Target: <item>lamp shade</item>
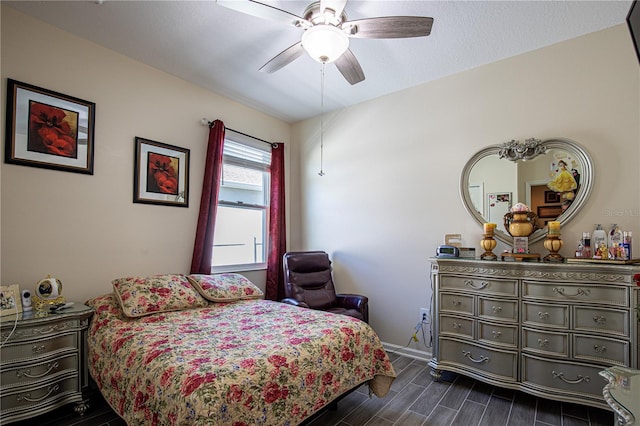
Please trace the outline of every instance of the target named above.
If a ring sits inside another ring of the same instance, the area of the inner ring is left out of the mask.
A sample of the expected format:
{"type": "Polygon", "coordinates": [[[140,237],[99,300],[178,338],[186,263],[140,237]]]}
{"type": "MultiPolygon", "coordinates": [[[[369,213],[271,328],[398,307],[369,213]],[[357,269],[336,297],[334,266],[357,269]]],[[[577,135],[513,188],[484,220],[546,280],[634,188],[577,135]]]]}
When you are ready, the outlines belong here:
{"type": "Polygon", "coordinates": [[[326,24],[318,24],[306,30],[302,36],[302,46],[313,59],[322,63],[331,63],[340,57],[349,47],[349,40],[347,35],[335,26],[326,24]]]}

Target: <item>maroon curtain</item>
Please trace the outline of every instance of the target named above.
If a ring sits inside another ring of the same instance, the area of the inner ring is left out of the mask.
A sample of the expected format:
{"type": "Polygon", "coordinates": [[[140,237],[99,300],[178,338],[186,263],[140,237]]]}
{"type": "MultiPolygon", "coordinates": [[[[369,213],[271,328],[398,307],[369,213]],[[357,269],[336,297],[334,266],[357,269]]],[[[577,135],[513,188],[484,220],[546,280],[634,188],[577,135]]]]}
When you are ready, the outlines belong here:
{"type": "Polygon", "coordinates": [[[217,120],[210,124],[210,128],[204,173],[202,193],[191,267],[191,274],[211,274],[214,231],[222,169],[225,131],[224,122],[217,120]]]}
{"type": "Polygon", "coordinates": [[[269,248],[267,258],[267,269],[265,294],[265,298],[269,300],[280,300],[284,298],[284,276],[282,262],[283,256],[286,250],[285,202],[284,146],[283,144],[276,144],[272,147],[271,168],[271,180],[270,197],[269,220],[269,248]]]}

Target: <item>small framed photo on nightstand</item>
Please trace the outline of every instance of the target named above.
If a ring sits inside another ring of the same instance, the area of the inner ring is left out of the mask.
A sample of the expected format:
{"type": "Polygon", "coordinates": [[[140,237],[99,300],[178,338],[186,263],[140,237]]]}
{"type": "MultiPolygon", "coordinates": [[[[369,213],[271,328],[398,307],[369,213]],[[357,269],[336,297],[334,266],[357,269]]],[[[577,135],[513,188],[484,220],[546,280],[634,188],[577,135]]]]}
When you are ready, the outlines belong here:
{"type": "Polygon", "coordinates": [[[7,286],[0,286],[0,316],[22,313],[21,296],[18,285],[11,285],[7,286]]]}
{"type": "Polygon", "coordinates": [[[528,241],[528,237],[513,237],[513,253],[518,253],[525,254],[529,252],[528,241]]]}

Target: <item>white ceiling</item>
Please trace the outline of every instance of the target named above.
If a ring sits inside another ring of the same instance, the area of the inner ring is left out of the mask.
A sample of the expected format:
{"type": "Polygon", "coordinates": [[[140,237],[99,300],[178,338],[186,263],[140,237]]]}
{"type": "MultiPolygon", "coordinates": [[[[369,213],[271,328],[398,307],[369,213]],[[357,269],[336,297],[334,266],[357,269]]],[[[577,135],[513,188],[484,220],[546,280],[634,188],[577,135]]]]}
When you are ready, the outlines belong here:
{"type": "MultiPolygon", "coordinates": [[[[448,1],[350,0],[345,9],[349,20],[380,16],[401,15],[429,16],[434,18],[432,33],[427,37],[387,40],[351,39],[350,47],[362,66],[367,80],[353,86],[349,85],[332,63],[326,67],[324,105],[321,110],[320,65],[306,55],[271,75],[257,70],[274,56],[300,39],[302,30],[285,24],[253,17],[221,6],[212,1],[106,1],[100,4],[96,1],[2,1],[17,10],[140,61],[288,122],[295,122],[331,110],[344,107],[489,63],[623,23],[631,5],[631,0],[576,1],[448,1]]],[[[269,4],[300,16],[311,1],[265,1],[269,4]]]]}

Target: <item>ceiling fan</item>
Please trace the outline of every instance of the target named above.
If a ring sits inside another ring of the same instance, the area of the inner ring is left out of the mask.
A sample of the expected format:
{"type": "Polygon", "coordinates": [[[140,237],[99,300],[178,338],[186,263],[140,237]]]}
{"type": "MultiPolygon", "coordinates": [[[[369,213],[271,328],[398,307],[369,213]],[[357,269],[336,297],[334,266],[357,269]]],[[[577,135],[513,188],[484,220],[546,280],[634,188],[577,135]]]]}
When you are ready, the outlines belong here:
{"type": "Polygon", "coordinates": [[[370,38],[377,39],[419,37],[429,35],[433,24],[433,18],[413,16],[390,16],[370,18],[348,21],[344,10],[348,0],[320,0],[309,5],[304,12],[302,18],[291,13],[254,0],[216,0],[221,5],[257,17],[278,21],[304,29],[301,40],[294,44],[277,55],[259,69],[270,74],[284,67],[307,52],[316,61],[323,63],[335,62],[336,67],[350,84],[354,85],[365,79],[364,73],[358,61],[349,48],[349,38],[370,38]]]}

